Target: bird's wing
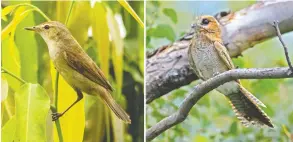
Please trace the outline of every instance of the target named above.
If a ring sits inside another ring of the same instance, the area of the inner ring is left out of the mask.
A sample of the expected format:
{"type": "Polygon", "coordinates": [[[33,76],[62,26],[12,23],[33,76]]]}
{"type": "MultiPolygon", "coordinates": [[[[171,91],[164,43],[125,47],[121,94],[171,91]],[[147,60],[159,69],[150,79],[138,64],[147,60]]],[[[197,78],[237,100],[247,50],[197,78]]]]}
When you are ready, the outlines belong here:
{"type": "Polygon", "coordinates": [[[106,78],[102,72],[92,59],[81,49],[79,50],[81,51],[74,50],[78,52],[68,51],[69,50],[62,52],[64,53],[64,57],[69,66],[92,81],[102,86],[108,90],[113,91],[113,89],[109,82],[108,82],[106,78]]]}
{"type": "Polygon", "coordinates": [[[214,44],[216,50],[218,54],[223,61],[225,63],[229,70],[233,69],[235,68],[231,59],[225,46],[220,43],[221,42],[215,41],[214,44]]]}
{"type": "Polygon", "coordinates": [[[193,56],[193,52],[192,48],[196,48],[193,46],[195,46],[195,42],[197,41],[193,40],[192,40],[189,45],[188,50],[188,57],[189,65],[190,65],[194,72],[198,77],[198,78],[202,79],[202,75],[203,76],[200,71],[199,72],[197,67],[196,69],[196,64],[195,64],[193,56]]]}

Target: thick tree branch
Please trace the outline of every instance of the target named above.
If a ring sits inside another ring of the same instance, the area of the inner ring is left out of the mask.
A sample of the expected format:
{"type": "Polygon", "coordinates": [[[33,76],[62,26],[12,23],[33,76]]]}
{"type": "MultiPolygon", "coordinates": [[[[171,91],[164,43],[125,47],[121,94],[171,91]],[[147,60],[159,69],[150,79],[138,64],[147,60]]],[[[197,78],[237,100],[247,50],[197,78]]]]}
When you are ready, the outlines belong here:
{"type": "Polygon", "coordinates": [[[146,136],[147,141],[149,141],[153,139],[168,129],[179,123],[183,122],[192,108],[197,102],[200,98],[210,91],[227,82],[238,79],[265,79],[288,78],[293,78],[293,76],[288,74],[289,70],[289,68],[279,68],[257,69],[234,69],[220,74],[210,79],[203,82],[196,86],[195,87],[191,94],[186,97],[183,101],[178,110],[178,111],[168,117],[165,118],[158,123],[151,127],[152,128],[147,129],[146,136]]]}
{"type": "MultiPolygon", "coordinates": [[[[274,21],[279,21],[280,32],[283,33],[289,32],[293,30],[293,1],[288,1],[260,2],[249,7],[233,13],[224,14],[217,14],[217,18],[222,26],[222,37],[231,57],[236,57],[241,54],[244,50],[250,48],[259,43],[276,36],[274,28],[271,26],[274,21]]],[[[188,63],[187,54],[187,48],[189,44],[189,40],[192,34],[193,33],[188,33],[185,37],[178,41],[167,46],[161,47],[152,54],[148,55],[146,66],[146,100],[148,104],[155,99],[175,89],[188,84],[198,78],[193,73],[188,63]]]]}

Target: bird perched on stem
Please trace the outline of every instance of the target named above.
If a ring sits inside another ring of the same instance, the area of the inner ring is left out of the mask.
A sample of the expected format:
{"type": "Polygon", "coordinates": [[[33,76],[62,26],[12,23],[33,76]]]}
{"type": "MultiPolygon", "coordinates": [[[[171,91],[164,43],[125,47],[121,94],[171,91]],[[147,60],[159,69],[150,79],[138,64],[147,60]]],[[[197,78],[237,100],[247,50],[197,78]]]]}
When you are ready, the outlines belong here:
{"type": "MultiPolygon", "coordinates": [[[[189,63],[198,77],[203,80],[206,80],[215,76],[220,73],[233,69],[234,69],[233,63],[229,55],[227,50],[223,44],[221,37],[221,32],[220,25],[214,17],[210,16],[201,16],[195,19],[195,23],[191,26],[195,33],[189,46],[188,53],[188,57],[189,63]]],[[[239,80],[234,80],[236,81],[231,81],[219,86],[216,90],[225,95],[229,100],[238,118],[245,126],[254,125],[266,125],[273,128],[273,125],[270,119],[262,109],[258,105],[265,107],[266,106],[242,86],[239,80]]]]}
{"type": "Polygon", "coordinates": [[[104,103],[114,112],[116,116],[122,120],[127,123],[132,123],[128,115],[115,101],[112,97],[110,93],[114,90],[105,77],[102,72],[92,59],[88,56],[66,27],[66,26],[59,22],[55,21],[49,21],[41,24],[37,26],[24,28],[27,30],[35,31],[42,36],[48,46],[50,58],[51,58],[53,62],[56,69],[67,82],[76,92],[78,97],[76,101],[71,105],[62,113],[53,113],[53,121],[57,120],[57,119],[63,115],[72,107],[83,98],[82,92],[84,92],[91,95],[100,96],[104,103]]]}

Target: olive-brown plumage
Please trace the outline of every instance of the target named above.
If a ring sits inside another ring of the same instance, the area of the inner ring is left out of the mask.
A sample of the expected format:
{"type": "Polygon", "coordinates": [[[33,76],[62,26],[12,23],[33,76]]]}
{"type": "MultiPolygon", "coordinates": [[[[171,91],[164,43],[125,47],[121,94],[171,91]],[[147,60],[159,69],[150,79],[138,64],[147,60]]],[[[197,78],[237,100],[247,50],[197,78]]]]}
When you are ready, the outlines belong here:
{"type": "Polygon", "coordinates": [[[74,88],[78,95],[78,99],[62,113],[57,113],[53,114],[53,120],[56,120],[60,117],[79,101],[83,98],[82,92],[85,92],[90,95],[95,95],[100,96],[106,105],[114,112],[116,116],[122,120],[127,123],[132,123],[128,115],[114,100],[111,95],[113,88],[107,80],[102,72],[92,59],[88,56],[66,27],[66,26],[59,22],[55,21],[49,21],[41,24],[37,26],[26,28],[25,29],[34,31],[40,34],[47,44],[48,46],[50,58],[51,58],[53,62],[56,69],[67,82],[70,85],[74,88]]]}
{"type": "MultiPolygon", "coordinates": [[[[214,17],[210,16],[199,16],[195,21],[192,27],[194,31],[194,35],[191,41],[188,51],[188,58],[190,65],[193,69],[197,76],[203,80],[206,80],[213,77],[218,74],[235,68],[227,50],[222,43],[220,26],[214,17]]],[[[216,90],[225,95],[229,100],[238,118],[245,126],[252,125],[266,125],[270,127],[274,127],[271,121],[267,115],[261,109],[258,105],[266,106],[254,96],[241,85],[239,80],[234,80],[236,81],[231,81],[219,86],[216,90]]]]}

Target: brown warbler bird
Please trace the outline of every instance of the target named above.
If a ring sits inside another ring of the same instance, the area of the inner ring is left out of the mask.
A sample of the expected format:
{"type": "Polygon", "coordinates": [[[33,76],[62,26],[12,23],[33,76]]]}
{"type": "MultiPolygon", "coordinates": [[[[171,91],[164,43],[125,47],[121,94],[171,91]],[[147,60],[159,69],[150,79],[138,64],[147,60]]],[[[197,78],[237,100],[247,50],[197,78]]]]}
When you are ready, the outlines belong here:
{"type": "Polygon", "coordinates": [[[62,23],[55,21],[49,21],[41,24],[37,26],[24,28],[27,30],[35,31],[42,36],[48,46],[50,58],[51,58],[57,71],[58,71],[67,82],[76,92],[78,97],[76,101],[71,105],[62,113],[52,113],[53,122],[63,115],[72,107],[83,98],[83,92],[92,95],[100,96],[104,103],[114,112],[116,116],[122,120],[127,123],[132,123],[128,115],[115,101],[112,97],[110,93],[114,90],[105,77],[102,72],[92,59],[89,57],[79,44],[71,34],[69,30],[62,23]]]}
{"type": "MultiPolygon", "coordinates": [[[[196,19],[194,24],[192,24],[192,28],[194,31],[194,35],[189,46],[188,53],[188,57],[189,63],[198,77],[203,80],[206,80],[213,77],[218,74],[235,68],[227,50],[223,44],[221,37],[221,32],[220,25],[214,17],[210,16],[201,16],[196,19]]],[[[265,107],[266,106],[242,86],[239,80],[234,80],[236,81],[231,81],[219,86],[216,90],[225,95],[229,100],[235,112],[237,117],[245,126],[254,125],[266,125],[273,128],[273,125],[270,119],[266,114],[258,105],[265,107]]]]}

